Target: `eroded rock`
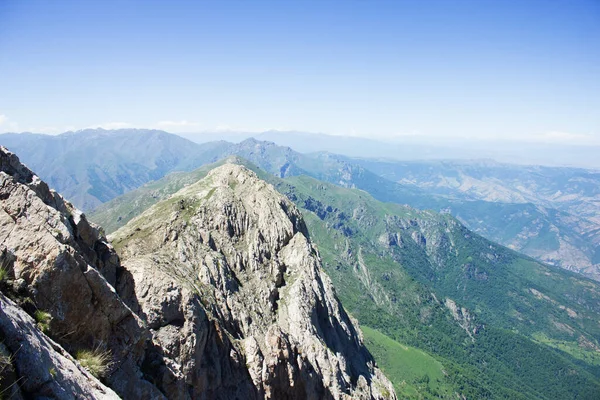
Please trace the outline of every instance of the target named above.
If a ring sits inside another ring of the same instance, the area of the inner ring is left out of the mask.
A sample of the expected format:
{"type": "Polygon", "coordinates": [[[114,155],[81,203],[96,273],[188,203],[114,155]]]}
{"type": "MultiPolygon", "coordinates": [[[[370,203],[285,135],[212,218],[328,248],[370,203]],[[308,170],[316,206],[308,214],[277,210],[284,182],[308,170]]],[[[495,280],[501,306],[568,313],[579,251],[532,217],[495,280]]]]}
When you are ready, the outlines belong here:
{"type": "MultiPolygon", "coordinates": [[[[149,321],[154,343],[174,351],[161,353],[163,365],[173,368],[161,375],[183,375],[193,396],[201,394],[204,371],[213,371],[213,382],[235,382],[235,387],[246,384],[253,397],[270,399],[377,398],[394,397],[392,385],[380,373],[362,342],[359,329],[342,308],[329,279],[322,270],[318,253],[310,242],[301,214],[294,205],[244,167],[228,164],[212,171],[204,180],[183,189],[164,202],[157,204],[113,235],[113,242],[120,252],[124,267],[132,273],[131,284],[117,288],[124,298],[135,296],[140,311],[149,321]],[[183,321],[177,339],[162,333],[173,321],[183,321]],[[222,338],[217,344],[228,351],[216,351],[205,336],[212,335],[222,338]],[[179,343],[195,342],[197,347],[164,345],[164,336],[179,343]],[[211,362],[205,365],[196,361],[196,368],[184,368],[195,360],[205,359],[209,354],[211,362]],[[210,325],[208,335],[202,327],[206,324],[210,325]]],[[[229,399],[240,393],[231,392],[229,399]]]]}

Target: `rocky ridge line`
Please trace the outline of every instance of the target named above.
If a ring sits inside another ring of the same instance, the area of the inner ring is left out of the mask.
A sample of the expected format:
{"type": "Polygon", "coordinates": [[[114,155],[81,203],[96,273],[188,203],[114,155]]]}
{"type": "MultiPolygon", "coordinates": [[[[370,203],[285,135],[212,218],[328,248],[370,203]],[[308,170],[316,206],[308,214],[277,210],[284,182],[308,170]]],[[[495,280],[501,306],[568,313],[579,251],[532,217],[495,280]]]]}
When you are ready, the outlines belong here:
{"type": "Polygon", "coordinates": [[[184,346],[192,341],[202,349],[206,340],[186,315],[202,315],[201,325],[214,323],[234,359],[245,360],[255,398],[319,399],[324,398],[395,398],[392,386],[376,367],[371,356],[363,345],[360,331],[341,306],[329,279],[322,270],[318,253],[311,243],[301,214],[291,202],[243,166],[227,164],[211,171],[206,178],[181,190],[168,199],[155,205],[114,234],[111,239],[123,258],[123,265],[132,275],[129,285],[118,287],[119,293],[134,292],[139,303],[129,305],[147,318],[154,339],[161,349],[171,349],[157,354],[157,380],[167,381],[183,373],[186,382],[209,380],[197,370],[186,369],[198,349],[184,346]]]}
{"type": "Polygon", "coordinates": [[[114,237],[126,261],[122,262],[99,228],[88,222],[84,215],[46,185],[5,148],[0,148],[0,261],[7,274],[0,284],[0,335],[5,341],[1,351],[8,363],[0,365],[2,382],[14,382],[10,389],[17,397],[96,398],[116,397],[157,399],[340,398],[396,398],[390,383],[375,366],[360,337],[360,331],[343,310],[326,275],[321,271],[319,256],[311,244],[299,211],[269,186],[241,167],[226,166],[210,174],[203,184],[210,186],[203,199],[193,192],[201,183],[189,187],[152,209],[168,211],[162,215],[148,214],[149,219],[138,218],[114,237]],[[82,369],[70,355],[81,349],[102,349],[110,354],[109,368],[101,382],[82,369]],[[33,315],[36,310],[49,313],[48,338],[27,314],[33,315]],[[46,355],[43,363],[29,364],[22,349],[37,349],[46,355]],[[22,332],[32,332],[26,341],[20,340],[22,332]],[[26,384],[37,376],[43,384],[26,384]]]}

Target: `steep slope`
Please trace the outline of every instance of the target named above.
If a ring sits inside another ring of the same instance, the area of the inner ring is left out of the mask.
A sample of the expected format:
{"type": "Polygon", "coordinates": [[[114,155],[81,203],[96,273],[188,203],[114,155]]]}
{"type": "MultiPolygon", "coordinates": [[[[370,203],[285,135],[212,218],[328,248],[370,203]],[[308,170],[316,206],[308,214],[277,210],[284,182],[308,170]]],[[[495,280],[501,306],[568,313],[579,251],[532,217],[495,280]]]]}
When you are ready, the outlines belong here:
{"type": "Polygon", "coordinates": [[[190,170],[208,162],[215,162],[219,157],[221,149],[230,145],[218,142],[202,146],[172,134],[161,131],[128,129],[114,130],[89,129],[75,132],[69,132],[55,136],[32,134],[0,134],[0,143],[20,155],[24,162],[39,173],[42,178],[77,206],[85,210],[92,209],[100,204],[137,187],[151,180],[157,179],[174,170],[190,170]]]}
{"type": "Polygon", "coordinates": [[[89,224],[84,215],[46,185],[7,150],[0,147],[0,259],[1,263],[0,296],[0,385],[15,397],[100,398],[188,399],[192,398],[223,399],[281,398],[395,398],[392,386],[376,367],[362,343],[360,332],[338,303],[328,278],[321,272],[318,256],[308,240],[300,212],[271,188],[242,169],[234,180],[218,180],[213,188],[214,199],[232,184],[230,196],[193,208],[186,207],[196,198],[183,192],[175,204],[163,203],[155,208],[167,207],[169,219],[145,221],[170,231],[150,232],[160,236],[161,248],[151,234],[140,240],[146,232],[134,225],[123,229],[133,231],[118,243],[129,257],[124,266],[97,226],[89,224]],[[263,190],[253,199],[263,206],[262,224],[257,225],[251,204],[226,202],[240,196],[248,200],[247,192],[262,186],[263,190]],[[217,245],[233,258],[212,248],[217,245]],[[99,366],[93,369],[90,352],[99,366]],[[85,372],[85,366],[102,381],[85,372]]]}
{"type": "Polygon", "coordinates": [[[564,168],[502,164],[490,161],[398,161],[337,157],[341,160],[362,166],[389,180],[425,190],[429,193],[449,198],[448,210],[475,231],[495,241],[547,262],[600,279],[600,204],[600,172],[578,168],[564,168]]]}
{"type": "MultiPolygon", "coordinates": [[[[379,200],[409,205],[418,208],[450,213],[478,234],[547,263],[559,266],[583,274],[596,280],[600,279],[599,254],[600,250],[600,230],[595,222],[544,205],[528,203],[505,203],[450,196],[436,191],[427,186],[419,187],[405,182],[401,184],[384,178],[359,165],[369,160],[350,159],[332,154],[322,153],[305,155],[271,143],[249,139],[236,145],[232,145],[223,153],[239,155],[278,177],[305,175],[346,187],[364,189],[379,200]]],[[[113,204],[106,207],[101,206],[93,213],[101,213],[108,208],[115,208],[113,204]]]]}
{"type": "MultiPolygon", "coordinates": [[[[421,209],[431,209],[452,214],[472,230],[492,240],[548,263],[583,274],[596,280],[600,280],[600,226],[593,219],[596,195],[593,186],[594,173],[588,171],[586,178],[578,179],[575,175],[584,170],[537,167],[546,172],[538,186],[532,183],[535,179],[534,173],[528,175],[529,186],[526,190],[532,197],[538,188],[544,188],[539,196],[548,199],[557,187],[550,184],[555,175],[557,181],[566,180],[563,189],[569,195],[561,196],[560,202],[512,203],[498,202],[502,198],[488,197],[482,199],[452,195],[426,185],[415,185],[405,179],[400,182],[389,181],[386,174],[379,175],[369,170],[374,164],[368,160],[352,159],[329,153],[301,154],[275,144],[249,139],[231,148],[232,152],[254,163],[263,169],[279,177],[305,175],[346,187],[364,189],[379,200],[405,204],[421,209]],[[573,197],[578,190],[582,191],[579,200],[573,197]],[[562,175],[572,176],[567,181],[562,175]],[[553,188],[545,188],[544,182],[553,188]]],[[[514,170],[519,171],[520,166],[511,166],[514,170]]],[[[423,176],[427,171],[419,171],[423,176]]]]}
{"type": "MultiPolygon", "coordinates": [[[[263,173],[263,177],[269,180],[303,210],[312,238],[319,247],[324,267],[332,279],[344,304],[361,323],[377,329],[401,344],[419,348],[436,357],[444,372],[441,380],[425,384],[427,379],[402,372],[417,369],[409,360],[382,358],[385,373],[393,372],[398,393],[407,396],[417,390],[424,397],[451,397],[458,392],[470,398],[593,398],[599,389],[600,363],[598,315],[600,311],[600,291],[598,284],[563,270],[542,265],[486,240],[469,231],[451,216],[421,211],[395,204],[380,203],[363,191],[342,188],[306,177],[294,177],[283,181],[263,173]],[[565,370],[574,371],[571,375],[560,372],[565,370]]],[[[107,208],[103,216],[117,220],[118,216],[139,214],[147,204],[155,202],[207,172],[203,169],[186,175],[169,176],[149,187],[144,187],[127,195],[128,202],[120,202],[112,214],[107,208]]],[[[380,355],[397,347],[374,334],[369,336],[390,347],[386,350],[373,348],[380,355]]]]}
{"type": "Polygon", "coordinates": [[[19,400],[25,398],[43,398],[66,399],[80,398],[95,399],[116,399],[120,398],[114,392],[102,384],[84,368],[76,362],[64,349],[41,332],[35,321],[20,308],[2,294],[0,294],[0,336],[2,340],[0,347],[0,392],[3,398],[19,400]]]}
{"type": "Polygon", "coordinates": [[[442,362],[449,372],[448,378],[458,392],[474,398],[507,396],[516,399],[519,393],[526,398],[593,398],[600,388],[600,327],[597,322],[600,311],[600,284],[559,269],[545,266],[496,245],[469,231],[451,216],[419,211],[397,205],[380,203],[362,191],[344,189],[305,177],[295,177],[277,186],[305,210],[306,221],[321,252],[325,268],[332,278],[346,307],[364,324],[378,329],[397,341],[420,348],[443,358],[442,362]],[[560,376],[563,369],[577,371],[570,377],[560,376]]]}
{"type": "MultiPolygon", "coordinates": [[[[3,273],[2,291],[32,316],[42,316],[45,332],[70,353],[75,354],[81,350],[100,350],[109,354],[110,368],[103,381],[121,395],[151,398],[161,398],[160,393],[146,380],[139,378],[148,333],[142,320],[123,303],[114,290],[120,265],[116,254],[96,227],[88,223],[84,215],[57,194],[20,162],[17,156],[0,147],[0,255],[3,273]]],[[[38,330],[28,341],[18,338],[26,331],[32,331],[32,323],[9,302],[6,308],[3,304],[2,329],[4,340],[12,354],[9,359],[18,375],[15,379],[23,396],[46,395],[60,393],[59,398],[69,398],[68,388],[53,388],[56,379],[50,371],[54,370],[58,377],[70,376],[72,360],[69,355],[53,356],[55,352],[64,353],[38,330]],[[43,356],[40,363],[32,363],[31,352],[37,349],[43,356]],[[18,350],[22,344],[35,347],[18,350]]],[[[98,391],[111,392],[86,374],[87,387],[80,387],[85,396],[100,398],[98,391]]],[[[74,394],[79,392],[74,382],[71,386],[74,394]]]]}
{"type": "MultiPolygon", "coordinates": [[[[186,381],[197,387],[208,381],[210,387],[219,383],[193,369],[190,364],[197,349],[185,343],[201,343],[207,339],[194,332],[195,321],[185,317],[202,310],[205,321],[219,321],[218,336],[227,344],[234,359],[244,359],[252,381],[243,383],[228,380],[228,391],[236,387],[248,398],[386,398],[394,395],[390,384],[374,367],[373,360],[362,344],[359,331],[340,305],[329,280],[320,269],[320,259],[311,244],[301,215],[294,205],[244,167],[228,163],[210,172],[204,179],[181,190],[167,200],[156,204],[113,235],[112,240],[123,260],[123,265],[133,276],[118,291],[135,291],[138,304],[133,307],[146,316],[155,341],[164,351],[157,354],[164,366],[156,370],[157,381],[170,382],[169,374],[183,373],[186,381]]],[[[201,394],[192,391],[192,398],[201,394]]]]}

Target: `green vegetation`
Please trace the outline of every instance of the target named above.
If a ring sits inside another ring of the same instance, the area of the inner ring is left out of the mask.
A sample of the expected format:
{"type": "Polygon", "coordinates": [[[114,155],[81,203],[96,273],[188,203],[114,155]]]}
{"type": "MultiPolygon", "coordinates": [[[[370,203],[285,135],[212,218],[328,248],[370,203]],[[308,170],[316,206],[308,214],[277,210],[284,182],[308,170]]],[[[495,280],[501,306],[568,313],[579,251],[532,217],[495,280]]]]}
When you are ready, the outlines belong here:
{"type": "MultiPolygon", "coordinates": [[[[532,340],[530,335],[541,329],[556,340],[565,340],[576,347],[578,334],[597,346],[600,335],[597,314],[600,309],[600,291],[597,283],[557,268],[548,267],[491,243],[466,229],[450,216],[418,211],[407,207],[377,202],[364,192],[340,188],[304,177],[296,177],[278,185],[304,212],[312,239],[318,245],[326,270],[331,277],[346,308],[363,324],[374,328],[399,343],[422,349],[443,359],[447,374],[446,384],[469,398],[573,398],[575,393],[589,399],[600,387],[597,369],[591,364],[532,340]],[[467,330],[458,326],[443,305],[445,298],[451,298],[459,305],[468,309],[471,319],[467,330]],[[574,371],[571,376],[560,371],[574,371]]],[[[391,373],[395,384],[411,381],[391,373]]],[[[422,388],[418,396],[426,396],[426,389],[422,388]]],[[[380,361],[385,370],[387,362],[380,361]]]]}
{"type": "Polygon", "coordinates": [[[421,350],[398,343],[378,331],[365,326],[361,326],[365,339],[365,343],[388,378],[392,379],[398,398],[452,398],[455,390],[447,379],[445,370],[441,362],[421,350]]]}
{"type": "Polygon", "coordinates": [[[14,355],[9,352],[4,343],[0,343],[0,399],[4,399],[6,398],[5,394],[9,392],[16,383],[13,364],[14,359],[14,355]]]}
{"type": "Polygon", "coordinates": [[[9,250],[5,248],[0,253],[0,283],[4,283],[8,280],[10,276],[10,272],[12,268],[12,264],[14,261],[14,256],[9,250]]]}
{"type": "MultiPolygon", "coordinates": [[[[584,342],[582,341],[578,342],[563,340],[550,339],[543,333],[536,333],[531,336],[536,342],[545,344],[549,346],[560,350],[579,360],[583,361],[587,364],[600,367],[600,350],[597,346],[590,342],[584,342]]],[[[600,368],[596,369],[600,372],[600,368]]]]}
{"type": "Polygon", "coordinates": [[[111,353],[107,350],[102,350],[97,348],[92,350],[80,350],[76,352],[75,359],[87,370],[98,379],[104,378],[110,367],[111,353]]]}
{"type": "Polygon", "coordinates": [[[51,315],[47,312],[40,310],[36,310],[34,313],[34,318],[37,323],[38,328],[44,333],[48,333],[50,329],[50,323],[52,318],[51,315]]]}

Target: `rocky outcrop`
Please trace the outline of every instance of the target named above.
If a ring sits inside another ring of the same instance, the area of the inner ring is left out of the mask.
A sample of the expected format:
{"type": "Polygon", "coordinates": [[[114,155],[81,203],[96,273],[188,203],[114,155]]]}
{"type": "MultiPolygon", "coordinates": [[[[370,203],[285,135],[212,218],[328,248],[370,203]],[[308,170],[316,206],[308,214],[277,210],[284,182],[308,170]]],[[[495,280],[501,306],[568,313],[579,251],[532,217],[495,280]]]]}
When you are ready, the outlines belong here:
{"type": "Polygon", "coordinates": [[[118,257],[99,229],[88,222],[83,214],[51,189],[20,162],[17,156],[0,147],[0,256],[5,274],[3,292],[11,294],[21,307],[33,315],[35,311],[49,313],[48,330],[51,337],[73,355],[78,351],[99,349],[110,354],[110,368],[104,381],[121,395],[129,394],[138,397],[163,397],[156,387],[142,377],[141,368],[149,335],[144,323],[119,297],[114,288],[120,268],[118,257]]]}
{"type": "Polygon", "coordinates": [[[41,332],[32,318],[4,295],[0,294],[0,335],[2,339],[0,346],[0,390],[3,398],[17,399],[38,398],[71,399],[75,398],[98,399],[118,399],[117,394],[100,382],[70,356],[64,349],[41,332]]]}
{"type": "Polygon", "coordinates": [[[208,397],[233,398],[304,399],[395,398],[392,386],[375,366],[372,358],[362,343],[360,331],[341,306],[329,279],[321,269],[319,256],[309,239],[301,214],[294,205],[247,169],[238,165],[228,164],[214,170],[204,179],[180,191],[167,200],[157,204],[114,234],[113,242],[122,256],[124,269],[132,275],[116,288],[124,299],[134,299],[128,305],[147,320],[153,339],[153,379],[163,391],[171,394],[173,398],[198,398],[209,392],[208,397]]]}
{"type": "Polygon", "coordinates": [[[108,398],[112,397],[158,399],[362,398],[366,399],[395,398],[391,384],[375,366],[360,337],[360,331],[343,310],[326,275],[321,271],[319,257],[311,243],[299,210],[245,168],[229,165],[212,172],[208,177],[155,206],[117,233],[114,242],[124,256],[123,264],[99,228],[88,222],[85,216],[46,185],[5,148],[0,149],[0,338],[0,385],[17,398],[42,397],[69,398],[108,398]],[[100,382],[71,356],[81,350],[100,350],[109,356],[100,382]],[[45,320],[33,322],[32,315],[45,320]]]}

